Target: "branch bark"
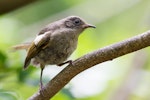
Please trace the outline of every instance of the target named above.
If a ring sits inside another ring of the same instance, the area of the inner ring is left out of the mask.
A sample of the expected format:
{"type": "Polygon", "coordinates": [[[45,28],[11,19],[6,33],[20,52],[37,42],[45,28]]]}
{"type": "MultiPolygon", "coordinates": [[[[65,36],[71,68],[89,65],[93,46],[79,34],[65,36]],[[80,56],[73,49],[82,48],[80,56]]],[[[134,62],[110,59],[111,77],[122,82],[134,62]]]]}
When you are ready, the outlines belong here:
{"type": "Polygon", "coordinates": [[[133,37],[109,46],[107,46],[98,50],[94,51],[83,56],[75,60],[72,65],[69,65],[65,68],[57,75],[50,81],[49,82],[45,87],[43,91],[43,95],[41,95],[39,91],[29,98],[29,100],[48,100],[51,98],[60,90],[74,77],[81,72],[96,65],[106,61],[112,60],[116,58],[124,55],[141,49],[149,46],[150,44],[150,31],[146,31],[148,32],[144,32],[144,33],[133,37]]]}

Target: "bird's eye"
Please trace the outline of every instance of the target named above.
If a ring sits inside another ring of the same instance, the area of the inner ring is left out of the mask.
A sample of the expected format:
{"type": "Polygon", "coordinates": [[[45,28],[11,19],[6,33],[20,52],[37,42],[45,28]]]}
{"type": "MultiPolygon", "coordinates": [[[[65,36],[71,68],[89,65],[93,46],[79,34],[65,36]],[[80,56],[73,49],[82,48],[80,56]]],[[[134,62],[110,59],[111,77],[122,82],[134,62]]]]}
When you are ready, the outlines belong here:
{"type": "Polygon", "coordinates": [[[80,25],[81,21],[79,19],[75,19],[74,22],[75,25],[80,25]]]}

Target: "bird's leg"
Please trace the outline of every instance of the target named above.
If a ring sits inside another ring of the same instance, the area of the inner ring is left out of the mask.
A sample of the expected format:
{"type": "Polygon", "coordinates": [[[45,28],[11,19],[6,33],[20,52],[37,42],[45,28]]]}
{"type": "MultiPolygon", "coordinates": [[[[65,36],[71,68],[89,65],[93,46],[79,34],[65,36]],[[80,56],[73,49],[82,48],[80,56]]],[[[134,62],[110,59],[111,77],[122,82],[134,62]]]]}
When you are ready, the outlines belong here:
{"type": "Polygon", "coordinates": [[[42,91],[43,87],[42,76],[44,68],[44,66],[42,65],[40,65],[41,69],[40,80],[40,91],[42,91]]]}
{"type": "Polygon", "coordinates": [[[43,84],[42,79],[43,72],[45,65],[40,64],[41,69],[40,80],[40,90],[39,91],[42,96],[45,97],[44,92],[44,88],[43,84]]]}
{"type": "Polygon", "coordinates": [[[68,63],[70,64],[68,65],[72,65],[72,60],[68,60],[68,61],[58,64],[58,66],[61,66],[68,63]]]}

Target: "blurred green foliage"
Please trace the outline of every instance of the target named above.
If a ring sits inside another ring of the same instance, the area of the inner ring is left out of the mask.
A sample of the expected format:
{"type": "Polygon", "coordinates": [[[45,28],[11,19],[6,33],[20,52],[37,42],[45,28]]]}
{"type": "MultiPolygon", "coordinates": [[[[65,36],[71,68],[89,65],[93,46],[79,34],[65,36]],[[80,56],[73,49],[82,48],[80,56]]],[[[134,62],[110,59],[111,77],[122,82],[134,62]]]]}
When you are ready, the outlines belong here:
{"type": "MultiPolygon", "coordinates": [[[[75,1],[67,0],[40,0],[36,2],[4,15],[0,15],[0,100],[25,100],[38,90],[39,86],[39,73],[40,69],[37,69],[31,66],[28,70],[23,71],[22,67],[26,53],[25,51],[12,52],[11,49],[12,46],[23,42],[32,41],[38,31],[45,25],[55,20],[60,19],[69,15],[77,15],[82,17],[88,22],[97,26],[98,27],[94,30],[89,29],[83,32],[79,39],[78,47],[74,54],[72,55],[70,59],[75,59],[87,53],[102,47],[115,43],[143,32],[149,30],[150,24],[150,11],[149,13],[150,1],[148,0],[118,0],[114,2],[114,0],[73,0],[75,1]]],[[[106,62],[106,64],[102,64],[98,65],[88,70],[93,74],[90,74],[82,73],[78,76],[56,95],[51,100],[124,100],[150,100],[150,88],[149,84],[150,70],[149,72],[150,66],[149,59],[150,57],[149,48],[147,48],[138,52],[121,57],[116,59],[111,62],[106,62]],[[90,84],[95,83],[99,84],[99,88],[104,88],[97,92],[93,92],[93,94],[87,94],[83,92],[81,93],[72,88],[78,83],[79,85],[82,83],[87,89],[89,92],[92,87],[87,86],[90,84]],[[100,73],[96,75],[96,80],[85,83],[80,82],[74,80],[87,76],[83,79],[89,80],[91,77],[95,79],[93,75],[96,73],[100,73]],[[100,82],[97,82],[100,78],[104,80],[100,82]],[[130,88],[126,92],[124,88],[130,88]],[[136,81],[130,79],[132,76],[136,81]],[[118,99],[120,95],[123,99],[118,99]],[[124,91],[117,92],[122,89],[124,91]],[[139,77],[137,79],[136,73],[139,77]],[[124,99],[126,95],[126,99],[124,99]]],[[[54,75],[49,74],[46,76],[44,76],[44,83],[48,82],[54,75]]],[[[52,73],[53,67],[51,71],[51,68],[48,73],[52,73]]],[[[58,73],[56,71],[55,75],[58,73]]]]}

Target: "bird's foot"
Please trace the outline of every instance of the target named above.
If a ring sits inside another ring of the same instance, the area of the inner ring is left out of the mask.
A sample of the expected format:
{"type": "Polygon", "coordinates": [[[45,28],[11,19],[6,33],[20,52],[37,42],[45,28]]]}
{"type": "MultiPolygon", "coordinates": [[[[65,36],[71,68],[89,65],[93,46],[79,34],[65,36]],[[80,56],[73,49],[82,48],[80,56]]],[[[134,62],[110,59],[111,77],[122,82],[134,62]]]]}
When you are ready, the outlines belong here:
{"type": "Polygon", "coordinates": [[[73,60],[72,62],[72,60],[68,60],[68,61],[58,64],[58,66],[61,66],[65,64],[69,63],[69,65],[72,65],[73,60]]]}
{"type": "Polygon", "coordinates": [[[42,83],[40,83],[40,87],[39,92],[43,97],[45,97],[44,94],[44,89],[45,89],[42,83]]]}

